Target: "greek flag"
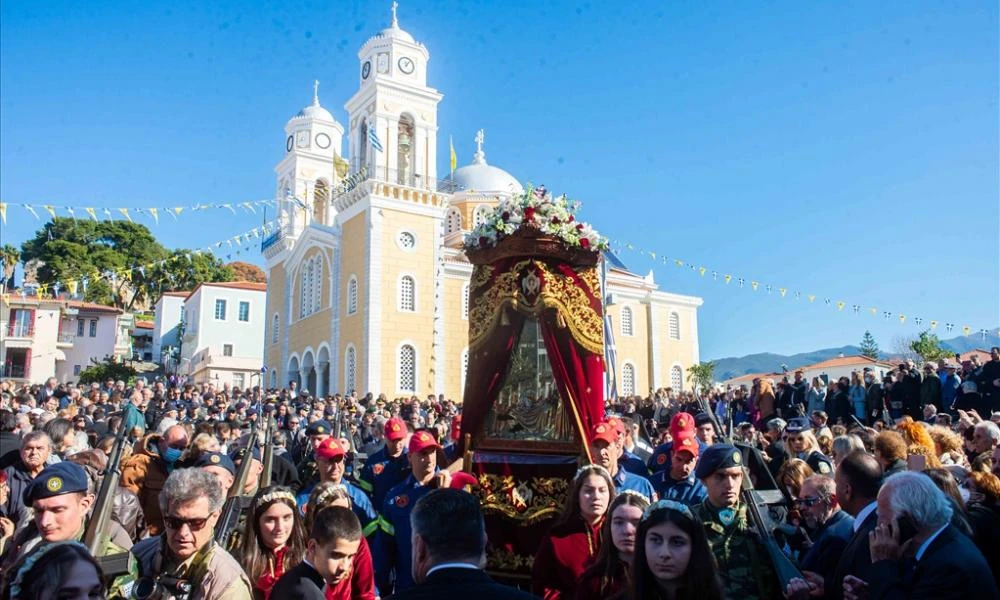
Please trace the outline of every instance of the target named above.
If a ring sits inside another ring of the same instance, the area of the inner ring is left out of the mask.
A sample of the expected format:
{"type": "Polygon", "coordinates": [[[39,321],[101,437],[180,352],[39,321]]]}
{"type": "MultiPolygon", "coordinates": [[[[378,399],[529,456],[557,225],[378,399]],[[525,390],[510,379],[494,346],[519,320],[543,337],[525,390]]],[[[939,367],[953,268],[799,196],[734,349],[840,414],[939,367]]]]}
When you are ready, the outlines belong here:
{"type": "Polygon", "coordinates": [[[616,400],[618,397],[616,377],[617,372],[616,361],[616,351],[610,314],[606,312],[604,318],[605,354],[607,380],[606,382],[607,390],[606,398],[616,400]]]}
{"type": "Polygon", "coordinates": [[[380,152],[383,152],[383,147],[377,135],[374,127],[370,127],[368,130],[368,137],[370,142],[374,149],[380,152]]]}

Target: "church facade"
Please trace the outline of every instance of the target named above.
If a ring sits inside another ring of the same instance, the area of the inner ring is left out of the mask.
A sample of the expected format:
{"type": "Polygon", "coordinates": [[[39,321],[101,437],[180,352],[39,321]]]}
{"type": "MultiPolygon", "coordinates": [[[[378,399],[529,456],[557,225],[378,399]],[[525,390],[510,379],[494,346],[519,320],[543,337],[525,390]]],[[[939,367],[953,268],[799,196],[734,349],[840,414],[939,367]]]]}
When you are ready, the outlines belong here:
{"type": "MultiPolygon", "coordinates": [[[[521,184],[509,173],[486,162],[483,132],[476,134],[477,150],[471,162],[443,180],[437,180],[437,105],[444,96],[428,84],[429,51],[399,26],[394,13],[391,25],[368,40],[359,51],[358,90],[346,103],[346,127],[321,105],[315,92],[313,102],[289,120],[285,128],[285,155],[275,168],[280,227],[261,244],[268,268],[267,323],[264,345],[267,384],[278,388],[293,380],[315,395],[382,393],[389,397],[441,395],[461,400],[468,357],[468,287],[472,269],[461,249],[464,234],[485,218],[503,196],[522,192],[521,184]]],[[[617,352],[617,387],[619,394],[645,394],[658,387],[687,388],[686,367],[698,362],[697,310],[702,299],[660,291],[651,276],[635,275],[614,259],[608,269],[606,290],[617,352]]]]}

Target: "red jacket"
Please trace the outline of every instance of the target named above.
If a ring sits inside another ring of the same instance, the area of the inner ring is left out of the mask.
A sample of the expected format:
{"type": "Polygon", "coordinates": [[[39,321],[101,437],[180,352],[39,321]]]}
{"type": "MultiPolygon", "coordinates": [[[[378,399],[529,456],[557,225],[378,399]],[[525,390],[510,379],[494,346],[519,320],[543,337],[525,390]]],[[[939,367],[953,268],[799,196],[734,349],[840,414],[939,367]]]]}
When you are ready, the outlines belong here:
{"type": "Polygon", "coordinates": [[[554,526],[543,540],[535,556],[532,568],[532,593],[547,600],[572,599],[581,577],[589,563],[600,547],[600,522],[593,528],[577,517],[564,524],[554,526]]]}
{"type": "Polygon", "coordinates": [[[371,553],[366,539],[362,536],[360,546],[353,560],[351,577],[340,582],[334,586],[327,585],[325,591],[326,600],[375,600],[375,594],[374,573],[371,553]]]}

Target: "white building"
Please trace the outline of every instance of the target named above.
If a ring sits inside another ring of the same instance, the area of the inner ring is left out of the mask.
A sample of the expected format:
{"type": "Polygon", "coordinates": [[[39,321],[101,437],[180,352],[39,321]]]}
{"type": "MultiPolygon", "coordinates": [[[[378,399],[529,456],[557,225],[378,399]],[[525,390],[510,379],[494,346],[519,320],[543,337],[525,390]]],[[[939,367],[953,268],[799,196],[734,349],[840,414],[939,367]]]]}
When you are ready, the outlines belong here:
{"type": "Polygon", "coordinates": [[[65,346],[65,360],[57,363],[54,375],[62,382],[75,381],[81,371],[89,367],[95,361],[99,362],[110,356],[121,358],[131,358],[130,330],[133,322],[132,316],[124,313],[120,309],[92,303],[69,301],[66,308],[77,310],[76,318],[66,315],[60,337],[67,342],[72,335],[72,343],[65,346]]]}
{"type": "Polygon", "coordinates": [[[154,305],[154,323],[152,333],[152,360],[166,366],[168,356],[165,355],[165,349],[176,352],[179,348],[180,342],[180,334],[184,311],[184,304],[190,293],[185,291],[171,291],[163,293],[154,305]]]}
{"type": "Polygon", "coordinates": [[[192,291],[184,303],[184,317],[178,374],[195,383],[214,382],[221,386],[227,383],[240,388],[259,384],[264,343],[266,284],[245,282],[202,283],[192,291]]]}

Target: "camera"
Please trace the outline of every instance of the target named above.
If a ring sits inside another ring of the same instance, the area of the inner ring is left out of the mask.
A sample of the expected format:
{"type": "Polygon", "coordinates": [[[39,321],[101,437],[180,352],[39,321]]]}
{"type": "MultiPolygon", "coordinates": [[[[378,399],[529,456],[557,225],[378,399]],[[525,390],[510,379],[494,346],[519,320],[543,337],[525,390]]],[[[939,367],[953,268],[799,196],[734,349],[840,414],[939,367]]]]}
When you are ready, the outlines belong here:
{"type": "Polygon", "coordinates": [[[193,587],[190,581],[166,575],[162,575],[158,577],[142,577],[136,581],[134,591],[135,598],[139,600],[189,600],[193,587]]]}

